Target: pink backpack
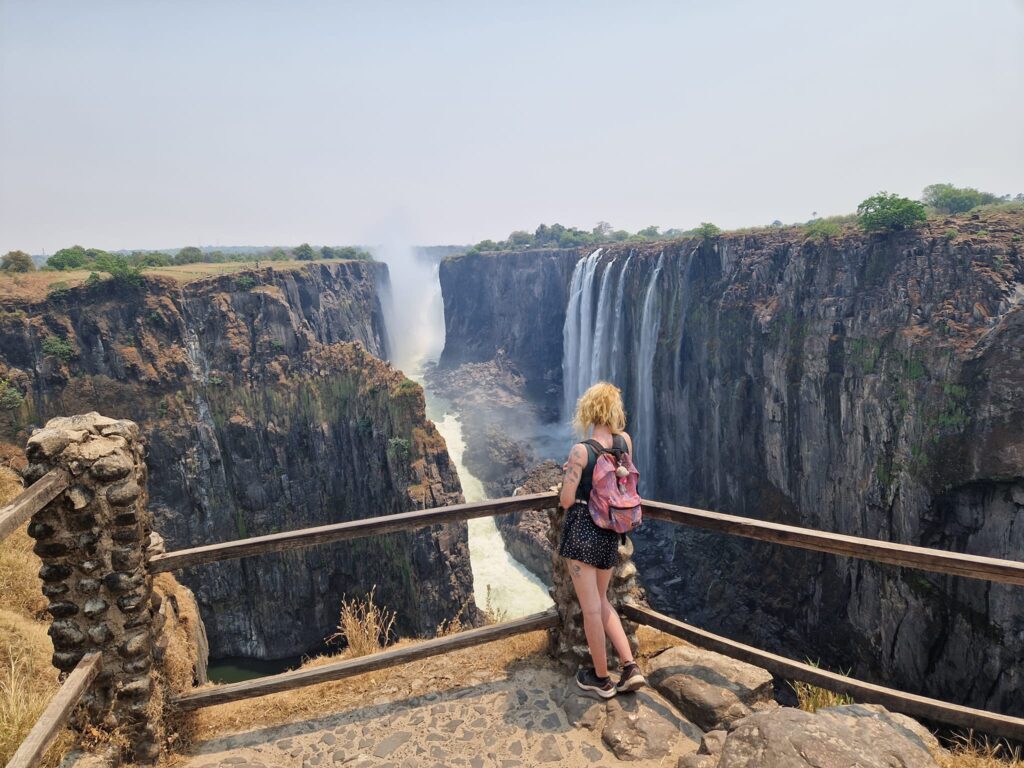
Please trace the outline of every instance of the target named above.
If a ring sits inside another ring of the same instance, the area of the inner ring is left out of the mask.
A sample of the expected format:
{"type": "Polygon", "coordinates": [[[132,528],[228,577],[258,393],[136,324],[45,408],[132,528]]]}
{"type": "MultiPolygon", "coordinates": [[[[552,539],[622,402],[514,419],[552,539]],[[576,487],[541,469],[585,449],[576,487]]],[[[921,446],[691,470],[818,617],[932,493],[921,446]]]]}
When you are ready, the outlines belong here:
{"type": "Polygon", "coordinates": [[[623,534],[630,532],[642,523],[641,499],[638,492],[639,472],[632,463],[630,456],[626,451],[616,448],[606,449],[598,441],[592,439],[585,441],[597,454],[588,506],[592,518],[596,526],[623,534]]]}

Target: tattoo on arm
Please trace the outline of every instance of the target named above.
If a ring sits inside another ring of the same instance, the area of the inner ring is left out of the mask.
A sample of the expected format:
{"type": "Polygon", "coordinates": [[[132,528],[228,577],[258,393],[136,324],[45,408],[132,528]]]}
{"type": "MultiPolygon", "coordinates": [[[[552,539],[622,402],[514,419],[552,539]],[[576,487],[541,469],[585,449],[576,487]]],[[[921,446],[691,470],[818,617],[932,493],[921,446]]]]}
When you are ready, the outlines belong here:
{"type": "Polygon", "coordinates": [[[578,445],[573,447],[566,465],[564,479],[564,483],[577,483],[580,479],[583,467],[586,465],[585,449],[578,445]]]}
{"type": "Polygon", "coordinates": [[[571,568],[573,572],[577,576],[581,574],[581,570],[582,570],[579,564],[574,562],[573,564],[572,562],[571,568]]]}

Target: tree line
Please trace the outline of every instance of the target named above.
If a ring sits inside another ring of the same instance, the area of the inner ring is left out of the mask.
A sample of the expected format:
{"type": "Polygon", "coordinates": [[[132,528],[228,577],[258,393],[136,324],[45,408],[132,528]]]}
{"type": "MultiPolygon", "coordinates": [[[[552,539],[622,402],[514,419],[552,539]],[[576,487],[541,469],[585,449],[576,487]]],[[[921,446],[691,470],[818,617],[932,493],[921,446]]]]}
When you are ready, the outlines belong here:
{"type": "MultiPolygon", "coordinates": [[[[965,213],[981,206],[1004,203],[1024,204],[1024,194],[999,196],[970,187],[959,187],[946,183],[926,186],[919,201],[882,191],[864,200],[858,207],[856,215],[820,218],[816,214],[808,221],[800,225],[808,230],[809,237],[818,238],[834,236],[840,232],[842,223],[853,220],[868,232],[895,231],[912,227],[927,220],[929,215],[949,215],[965,213]]],[[[668,229],[661,231],[658,226],[649,226],[634,233],[614,228],[604,220],[589,231],[557,224],[541,224],[533,233],[523,230],[514,231],[505,240],[484,239],[468,249],[467,254],[489,251],[525,250],[543,248],[569,248],[621,242],[647,242],[665,239],[691,237],[709,238],[721,234],[722,230],[708,221],[692,229],[668,229]]],[[[776,219],[769,227],[780,228],[785,225],[776,219]]]]}
{"type": "MultiPolygon", "coordinates": [[[[202,263],[305,260],[325,259],[372,260],[372,255],[366,250],[351,246],[323,246],[315,249],[306,242],[293,248],[278,247],[239,253],[228,253],[218,250],[206,250],[193,246],[187,246],[174,253],[159,251],[136,251],[126,254],[109,252],[94,248],[85,248],[79,245],[61,249],[48,258],[42,269],[48,271],[92,270],[122,277],[132,274],[139,274],[147,268],[202,263]]],[[[22,273],[36,271],[36,266],[32,256],[17,249],[6,254],[0,260],[0,270],[10,273],[22,273]]]]}

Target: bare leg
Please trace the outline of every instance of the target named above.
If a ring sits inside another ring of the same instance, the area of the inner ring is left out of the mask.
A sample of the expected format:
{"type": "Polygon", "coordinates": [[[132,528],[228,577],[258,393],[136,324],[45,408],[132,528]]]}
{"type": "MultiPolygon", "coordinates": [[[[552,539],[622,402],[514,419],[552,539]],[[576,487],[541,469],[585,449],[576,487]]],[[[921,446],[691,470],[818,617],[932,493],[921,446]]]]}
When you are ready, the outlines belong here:
{"type": "Polygon", "coordinates": [[[605,632],[602,619],[601,595],[598,590],[597,570],[592,566],[570,559],[568,563],[569,570],[582,611],[586,636],[596,675],[603,678],[608,676],[605,632]]]}
{"type": "Polygon", "coordinates": [[[603,628],[623,665],[633,661],[633,654],[619,617],[607,598],[607,592],[612,575],[612,569],[596,570],[597,588],[601,603],[601,615],[603,628]]]}

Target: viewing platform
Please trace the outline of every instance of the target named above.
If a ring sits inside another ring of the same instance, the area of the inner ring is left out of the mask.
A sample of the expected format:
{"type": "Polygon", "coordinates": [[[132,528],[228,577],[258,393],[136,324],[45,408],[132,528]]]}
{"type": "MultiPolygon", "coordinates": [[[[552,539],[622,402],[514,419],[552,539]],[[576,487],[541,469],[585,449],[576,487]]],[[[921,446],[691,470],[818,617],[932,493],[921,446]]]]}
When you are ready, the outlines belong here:
{"type": "MultiPolygon", "coordinates": [[[[190,711],[297,691],[319,684],[351,686],[356,696],[341,710],[309,721],[201,741],[187,765],[425,765],[610,764],[609,759],[658,760],[677,754],[691,768],[711,768],[713,755],[752,736],[743,730],[770,734],[774,721],[744,718],[784,718],[786,732],[813,733],[832,717],[831,728],[874,732],[880,751],[909,730],[918,746],[931,738],[924,729],[881,709],[861,706],[817,716],[777,707],[770,692],[772,678],[805,683],[851,696],[860,705],[881,705],[892,712],[1018,741],[1024,740],[1024,719],[920,696],[834,673],[722,637],[649,609],[639,597],[631,541],[622,546],[610,593],[653,686],[602,703],[579,695],[568,672],[587,657],[580,614],[567,572],[555,562],[551,611],[445,634],[428,640],[401,642],[378,653],[320,663],[254,680],[174,692],[153,670],[165,623],[153,589],[154,575],[189,567],[494,515],[552,509],[552,532],[561,528],[553,492],[407,512],[166,552],[153,532],[146,491],[147,467],[137,425],[93,414],[53,420],[27,442],[29,488],[0,511],[0,538],[27,522],[43,565],[40,575],[52,618],[53,664],[68,675],[62,688],[7,768],[34,766],[62,728],[115,732],[127,758],[143,763],[156,761],[190,711]],[[551,659],[531,666],[517,661],[546,647],[551,659]],[[405,674],[376,685],[373,673],[400,668],[405,674]],[[515,641],[523,644],[515,652],[492,649],[515,641]],[[711,675],[719,676],[714,695],[707,692],[711,675]],[[669,649],[668,637],[687,643],[669,649]]],[[[1020,586],[1024,584],[1024,563],[830,533],[646,500],[646,518],[836,555],[1020,586]]],[[[250,723],[239,715],[231,724],[244,730],[250,723]]]]}

